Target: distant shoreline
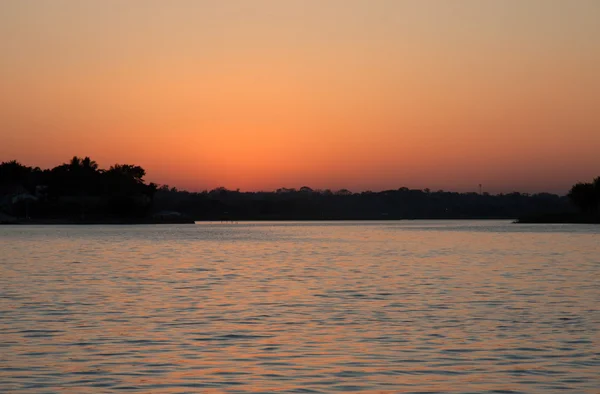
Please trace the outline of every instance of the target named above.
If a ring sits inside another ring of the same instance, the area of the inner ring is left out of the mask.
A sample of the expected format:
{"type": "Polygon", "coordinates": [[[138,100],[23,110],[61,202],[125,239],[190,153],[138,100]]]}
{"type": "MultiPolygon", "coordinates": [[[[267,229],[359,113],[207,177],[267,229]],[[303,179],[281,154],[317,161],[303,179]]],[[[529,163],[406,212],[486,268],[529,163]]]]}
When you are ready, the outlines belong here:
{"type": "Polygon", "coordinates": [[[557,214],[543,214],[523,216],[514,222],[518,224],[600,224],[600,215],[585,215],[577,213],[559,213],[557,214]]]}
{"type": "Polygon", "coordinates": [[[32,220],[19,219],[12,221],[0,221],[0,225],[26,226],[29,225],[145,225],[168,224],[185,224],[208,223],[224,223],[255,222],[395,222],[400,221],[404,222],[427,221],[495,221],[499,220],[516,223],[515,218],[429,218],[407,219],[378,219],[374,218],[370,219],[342,218],[316,218],[312,219],[298,218],[256,218],[232,219],[205,219],[191,220],[186,218],[178,220],[156,220],[152,219],[144,220],[127,220],[115,219],[93,220],[61,219],[30,219],[32,220]]]}
{"type": "Polygon", "coordinates": [[[490,221],[497,220],[514,221],[514,218],[465,218],[460,218],[389,218],[385,219],[377,218],[273,218],[261,218],[219,219],[217,218],[193,220],[188,218],[179,218],[157,219],[152,218],[144,219],[134,219],[130,220],[118,218],[91,219],[87,220],[58,218],[46,219],[15,219],[8,221],[0,221],[0,225],[13,225],[17,226],[22,225],[144,225],[167,224],[191,224],[207,222],[220,223],[257,222],[367,222],[371,221],[386,222],[400,221],[409,222],[424,220],[455,221],[453,220],[473,220],[490,221]]]}
{"type": "Polygon", "coordinates": [[[0,221],[0,225],[13,225],[18,226],[25,225],[143,225],[166,224],[195,224],[195,221],[187,218],[182,218],[166,220],[148,219],[125,219],[107,218],[105,219],[84,220],[70,219],[20,219],[5,221],[0,221]]]}
{"type": "Polygon", "coordinates": [[[194,224],[198,222],[220,222],[224,223],[251,222],[284,222],[288,221],[301,222],[366,222],[370,221],[387,222],[395,221],[410,222],[425,220],[450,221],[457,220],[472,220],[485,221],[502,220],[511,221],[515,224],[600,224],[600,217],[586,216],[576,214],[567,213],[563,214],[549,214],[531,215],[519,218],[483,218],[479,217],[467,218],[463,217],[457,218],[396,218],[392,219],[370,218],[261,218],[220,219],[216,218],[194,220],[187,217],[151,218],[138,218],[134,219],[116,218],[100,218],[80,219],[72,218],[22,219],[4,217],[0,221],[0,225],[12,225],[16,226],[29,225],[146,225],[169,224],[194,224]]]}

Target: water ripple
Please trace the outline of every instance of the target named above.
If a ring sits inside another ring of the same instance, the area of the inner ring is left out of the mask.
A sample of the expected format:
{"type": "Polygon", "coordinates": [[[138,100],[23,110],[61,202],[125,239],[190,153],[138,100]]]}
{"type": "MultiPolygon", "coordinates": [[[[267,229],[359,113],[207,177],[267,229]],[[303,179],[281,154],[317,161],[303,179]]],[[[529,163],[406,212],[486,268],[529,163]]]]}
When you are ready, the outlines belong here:
{"type": "Polygon", "coordinates": [[[515,226],[500,222],[392,223],[280,223],[180,226],[54,226],[0,227],[0,393],[92,392],[185,393],[197,392],[372,393],[539,393],[558,392],[597,393],[600,386],[600,246],[597,226],[515,226]]]}

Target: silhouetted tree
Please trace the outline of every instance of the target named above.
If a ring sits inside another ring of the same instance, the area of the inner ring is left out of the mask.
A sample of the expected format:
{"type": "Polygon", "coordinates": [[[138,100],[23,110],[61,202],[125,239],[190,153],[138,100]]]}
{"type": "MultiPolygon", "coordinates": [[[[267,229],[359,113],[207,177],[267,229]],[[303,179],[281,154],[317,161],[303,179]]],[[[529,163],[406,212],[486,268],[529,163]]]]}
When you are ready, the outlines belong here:
{"type": "Polygon", "coordinates": [[[568,196],[572,203],[581,211],[585,213],[594,213],[597,211],[599,202],[598,199],[598,188],[592,183],[576,183],[571,189],[568,194],[568,196]]]}
{"type": "Polygon", "coordinates": [[[140,166],[124,164],[125,165],[117,164],[111,166],[109,170],[105,173],[112,175],[116,175],[124,179],[128,179],[136,182],[137,183],[143,183],[143,178],[146,174],[145,170],[140,166]]]}
{"type": "Polygon", "coordinates": [[[24,166],[15,160],[13,160],[6,162],[2,162],[0,165],[0,184],[5,185],[21,185],[27,182],[28,178],[32,171],[31,167],[24,166]]]}
{"type": "Polygon", "coordinates": [[[118,216],[144,216],[151,210],[154,196],[158,189],[157,185],[153,183],[148,184],[144,182],[145,171],[141,166],[116,164],[105,171],[99,168],[98,164],[89,157],[73,156],[68,162],[44,171],[37,168],[26,167],[15,161],[0,163],[0,209],[7,211],[14,211],[20,208],[15,204],[10,204],[16,194],[22,194],[21,200],[27,197],[24,193],[28,192],[34,195],[26,201],[35,200],[37,214],[53,216],[79,216],[83,218],[89,214],[100,215],[112,214],[118,216]]]}

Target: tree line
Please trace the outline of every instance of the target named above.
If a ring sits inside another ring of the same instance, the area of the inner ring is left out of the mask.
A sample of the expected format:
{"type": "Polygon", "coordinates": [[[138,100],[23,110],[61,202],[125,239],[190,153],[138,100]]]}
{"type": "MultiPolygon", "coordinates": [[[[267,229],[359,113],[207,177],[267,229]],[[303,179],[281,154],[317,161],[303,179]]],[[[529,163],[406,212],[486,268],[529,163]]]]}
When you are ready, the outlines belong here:
{"type": "Polygon", "coordinates": [[[572,202],[581,212],[586,214],[597,215],[600,205],[600,177],[596,177],[592,182],[582,183],[578,183],[574,184],[567,195],[572,202]]]}
{"type": "Polygon", "coordinates": [[[69,161],[51,169],[32,168],[14,161],[0,163],[0,212],[20,217],[63,217],[86,218],[111,217],[140,218],[162,212],[177,212],[195,220],[334,220],[462,219],[485,218],[509,219],[534,215],[572,215],[579,210],[586,215],[597,215],[600,198],[600,176],[591,183],[579,183],[573,186],[567,196],[545,193],[530,194],[514,192],[505,194],[465,193],[411,189],[404,187],[377,192],[367,191],[362,192],[318,190],[305,186],[298,189],[284,188],[268,192],[244,192],[221,187],[209,191],[197,192],[180,191],[173,187],[144,182],[146,172],[140,165],[116,164],[103,170],[90,158],[74,157],[69,161]]]}
{"type": "Polygon", "coordinates": [[[533,194],[514,193],[494,195],[483,193],[463,193],[402,188],[377,192],[368,191],[356,193],[345,190],[334,191],[326,190],[314,190],[308,187],[297,189],[279,189],[273,192],[244,192],[222,188],[197,193],[193,193],[165,188],[158,189],[154,199],[155,208],[163,210],[173,210],[186,213],[198,220],[389,220],[412,219],[512,219],[525,215],[547,212],[554,213],[572,211],[573,208],[566,197],[547,193],[533,194]]]}
{"type": "Polygon", "coordinates": [[[141,166],[126,164],[116,164],[107,169],[100,169],[97,163],[88,157],[82,158],[75,156],[68,162],[53,168],[44,170],[23,165],[15,160],[0,163],[0,211],[20,217],[34,216],[39,217],[78,217],[82,218],[103,216],[128,217],[142,217],[152,211],[152,201],[158,185],[152,183],[146,184],[143,178],[147,174],[141,166]]]}

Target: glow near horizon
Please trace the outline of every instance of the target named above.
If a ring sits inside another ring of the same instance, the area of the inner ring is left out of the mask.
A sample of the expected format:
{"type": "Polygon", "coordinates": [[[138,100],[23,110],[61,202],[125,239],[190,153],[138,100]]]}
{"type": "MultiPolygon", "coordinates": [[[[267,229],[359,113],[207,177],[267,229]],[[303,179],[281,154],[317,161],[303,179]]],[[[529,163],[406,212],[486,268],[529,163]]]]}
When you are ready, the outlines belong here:
{"type": "Polygon", "coordinates": [[[135,163],[147,169],[149,180],[196,191],[221,186],[251,190],[301,187],[360,190],[392,189],[401,187],[475,191],[480,182],[488,192],[565,191],[572,183],[598,177],[600,169],[600,73],[600,1],[389,1],[134,1],[5,0],[0,5],[0,85],[0,161],[14,159],[41,167],[55,166],[75,155],[90,156],[106,167],[116,162],[135,163]]]}

